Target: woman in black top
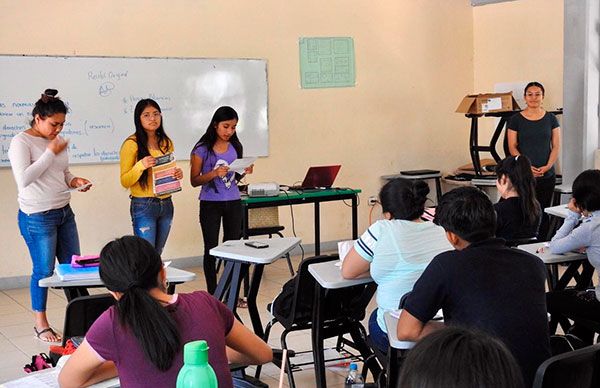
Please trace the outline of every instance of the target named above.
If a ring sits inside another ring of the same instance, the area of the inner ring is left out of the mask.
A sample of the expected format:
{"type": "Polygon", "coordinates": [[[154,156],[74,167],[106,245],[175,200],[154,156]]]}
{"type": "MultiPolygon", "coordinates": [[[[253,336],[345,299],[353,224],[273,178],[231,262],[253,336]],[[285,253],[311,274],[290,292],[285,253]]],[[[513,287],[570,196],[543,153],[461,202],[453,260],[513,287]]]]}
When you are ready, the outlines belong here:
{"type": "Polygon", "coordinates": [[[536,236],[541,214],[541,208],[535,194],[535,183],[530,162],[525,155],[507,157],[496,166],[497,179],[496,186],[501,197],[500,201],[494,205],[497,215],[496,236],[507,240],[522,239],[536,236]]]}
{"type": "MultiPolygon", "coordinates": [[[[536,196],[542,208],[550,207],[556,179],[554,165],[557,160],[560,147],[560,129],[557,118],[551,113],[545,111],[542,106],[545,92],[543,85],[537,82],[531,82],[525,87],[524,96],[527,107],[522,111],[511,118],[507,127],[507,137],[510,155],[515,156],[523,154],[529,158],[532,166],[531,170],[536,180],[536,196]]],[[[547,233],[547,217],[543,217],[539,235],[544,238],[547,233]]]]}

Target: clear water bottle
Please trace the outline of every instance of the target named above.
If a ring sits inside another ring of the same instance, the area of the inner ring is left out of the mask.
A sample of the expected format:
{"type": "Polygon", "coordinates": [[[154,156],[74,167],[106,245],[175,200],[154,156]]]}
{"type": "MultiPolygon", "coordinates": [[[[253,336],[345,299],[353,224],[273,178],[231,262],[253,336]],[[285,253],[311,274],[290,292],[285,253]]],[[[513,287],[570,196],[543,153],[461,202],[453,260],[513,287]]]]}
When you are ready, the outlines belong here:
{"type": "Polygon", "coordinates": [[[214,371],[208,362],[208,346],[205,340],[188,342],[184,347],[184,364],[177,375],[176,388],[218,388],[218,381],[214,371]]]}
{"type": "Polygon", "coordinates": [[[346,378],[345,383],[345,388],[363,388],[364,386],[364,381],[362,376],[359,372],[358,374],[358,369],[357,364],[353,363],[351,363],[349,367],[349,372],[346,378]]]}

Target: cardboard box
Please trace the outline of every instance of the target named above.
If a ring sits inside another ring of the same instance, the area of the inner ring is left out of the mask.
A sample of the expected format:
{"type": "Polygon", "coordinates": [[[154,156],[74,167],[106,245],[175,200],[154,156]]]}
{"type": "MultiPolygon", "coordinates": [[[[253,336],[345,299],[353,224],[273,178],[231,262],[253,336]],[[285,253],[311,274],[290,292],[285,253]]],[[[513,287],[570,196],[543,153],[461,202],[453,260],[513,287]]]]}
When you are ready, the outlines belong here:
{"type": "Polygon", "coordinates": [[[506,92],[504,93],[492,93],[468,95],[464,97],[456,110],[457,113],[478,114],[520,110],[520,108],[513,96],[511,92],[506,92]]]}

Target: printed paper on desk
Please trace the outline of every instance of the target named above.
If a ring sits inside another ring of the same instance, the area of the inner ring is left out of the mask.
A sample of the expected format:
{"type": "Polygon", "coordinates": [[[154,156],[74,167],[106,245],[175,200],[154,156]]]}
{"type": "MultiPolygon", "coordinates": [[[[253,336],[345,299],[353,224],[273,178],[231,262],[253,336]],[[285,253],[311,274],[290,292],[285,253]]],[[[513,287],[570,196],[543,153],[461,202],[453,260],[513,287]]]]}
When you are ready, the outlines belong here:
{"type": "Polygon", "coordinates": [[[251,166],[257,159],[257,157],[245,157],[243,158],[239,158],[233,161],[229,166],[230,170],[239,174],[243,174],[245,169],[251,166]]]}
{"type": "Polygon", "coordinates": [[[156,158],[157,164],[152,169],[153,191],[155,195],[159,196],[174,193],[182,190],[180,181],[175,177],[175,173],[177,166],[173,154],[169,154],[156,158]]]}

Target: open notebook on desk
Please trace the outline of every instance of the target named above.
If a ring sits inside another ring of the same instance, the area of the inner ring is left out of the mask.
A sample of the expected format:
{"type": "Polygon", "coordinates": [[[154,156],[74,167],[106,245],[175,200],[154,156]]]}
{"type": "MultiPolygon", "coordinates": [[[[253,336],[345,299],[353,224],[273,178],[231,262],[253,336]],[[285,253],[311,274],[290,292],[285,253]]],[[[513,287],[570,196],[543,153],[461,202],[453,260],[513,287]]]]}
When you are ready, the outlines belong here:
{"type": "MultiPolygon", "coordinates": [[[[42,370],[31,373],[24,377],[2,383],[0,383],[0,388],[19,388],[23,387],[34,388],[59,388],[58,380],[58,376],[62,368],[71,355],[66,355],[59,359],[56,367],[42,370]]],[[[90,386],[92,388],[116,388],[120,387],[120,382],[118,376],[110,379],[102,381],[90,386]]]]}

